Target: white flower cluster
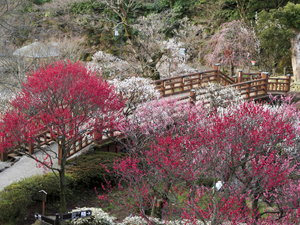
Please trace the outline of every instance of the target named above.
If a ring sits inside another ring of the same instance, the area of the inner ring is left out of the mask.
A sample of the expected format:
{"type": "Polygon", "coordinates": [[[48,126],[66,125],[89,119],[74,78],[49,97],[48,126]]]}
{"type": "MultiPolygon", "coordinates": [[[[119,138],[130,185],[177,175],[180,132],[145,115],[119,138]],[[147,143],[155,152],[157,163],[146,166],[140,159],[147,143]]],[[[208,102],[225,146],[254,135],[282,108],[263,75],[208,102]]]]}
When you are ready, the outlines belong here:
{"type": "Polygon", "coordinates": [[[120,72],[121,70],[125,72],[126,71],[130,69],[130,65],[125,61],[117,57],[110,54],[108,54],[102,51],[97,51],[92,57],[92,61],[86,64],[86,67],[89,71],[98,73],[102,75],[105,73],[109,73],[109,76],[114,77],[112,76],[117,76],[120,72]]]}
{"type": "Polygon", "coordinates": [[[204,101],[204,102],[208,101],[209,102],[211,107],[214,108],[225,108],[230,105],[236,105],[240,103],[243,99],[240,92],[236,88],[229,86],[223,86],[219,84],[215,83],[208,83],[208,85],[204,87],[200,87],[196,88],[196,100],[204,101]]]}
{"type": "Polygon", "coordinates": [[[16,96],[13,93],[5,91],[0,91],[0,112],[1,112],[5,111],[9,109],[9,100],[13,99],[16,96]]]}
{"type": "Polygon", "coordinates": [[[116,224],[112,221],[116,218],[115,217],[109,216],[109,214],[105,212],[100,208],[90,208],[85,207],[81,208],[78,208],[74,210],[71,211],[74,212],[82,211],[86,210],[90,210],[92,211],[92,215],[88,217],[85,217],[72,220],[70,222],[71,225],[87,225],[91,224],[96,225],[112,225],[116,224]]]}
{"type": "Polygon", "coordinates": [[[182,49],[183,50],[184,43],[181,42],[176,40],[177,39],[172,38],[167,41],[164,41],[160,42],[161,49],[162,48],[167,50],[167,54],[164,54],[163,56],[157,65],[157,70],[159,71],[161,78],[176,76],[183,74],[191,73],[196,72],[196,70],[187,66],[185,62],[190,58],[190,55],[185,52],[184,53],[180,50],[182,49]]]}
{"type": "MultiPolygon", "coordinates": [[[[91,208],[84,207],[82,208],[77,208],[76,210],[72,210],[72,212],[77,212],[81,211],[90,210],[92,211],[92,215],[88,217],[86,217],[75,219],[72,220],[67,222],[67,224],[74,225],[87,225],[91,224],[96,225],[148,225],[149,223],[146,219],[140,216],[131,216],[127,217],[120,223],[115,223],[114,221],[115,217],[111,217],[108,213],[104,212],[101,208],[95,208],[91,207],[91,208]]],[[[193,222],[185,219],[179,220],[170,221],[160,220],[156,218],[149,217],[148,219],[154,224],[159,225],[177,225],[181,224],[190,225],[201,225],[204,223],[198,220],[193,222]]]]}
{"type": "Polygon", "coordinates": [[[121,93],[123,97],[125,97],[130,108],[131,107],[135,106],[140,103],[151,100],[160,98],[160,93],[156,90],[155,89],[155,85],[151,84],[151,82],[149,79],[138,77],[133,77],[122,80],[116,79],[114,79],[108,82],[114,86],[117,93],[121,93]]]}
{"type": "MultiPolygon", "coordinates": [[[[154,224],[159,225],[177,225],[181,224],[190,225],[201,225],[204,223],[198,220],[193,222],[185,219],[181,220],[169,221],[160,220],[156,218],[152,218],[151,217],[147,218],[154,224]]],[[[127,217],[122,221],[124,222],[117,224],[120,225],[148,225],[149,223],[143,217],[139,216],[136,216],[132,217],[127,217]]]]}

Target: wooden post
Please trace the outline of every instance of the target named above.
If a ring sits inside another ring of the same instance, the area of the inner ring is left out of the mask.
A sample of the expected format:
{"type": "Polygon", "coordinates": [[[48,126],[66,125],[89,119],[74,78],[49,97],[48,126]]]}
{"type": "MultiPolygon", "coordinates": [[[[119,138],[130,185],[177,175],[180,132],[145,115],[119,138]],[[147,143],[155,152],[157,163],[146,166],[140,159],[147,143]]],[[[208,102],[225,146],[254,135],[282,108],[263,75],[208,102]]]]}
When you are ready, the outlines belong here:
{"type": "Polygon", "coordinates": [[[43,200],[42,205],[42,215],[45,215],[45,202],[43,200]]]}
{"type": "Polygon", "coordinates": [[[60,225],[61,223],[60,222],[59,213],[56,213],[55,220],[55,225],[60,225]]]}
{"type": "Polygon", "coordinates": [[[241,70],[239,70],[238,75],[238,81],[236,82],[240,83],[243,82],[243,71],[241,70]]]}
{"type": "Polygon", "coordinates": [[[1,161],[7,161],[8,157],[8,156],[7,152],[3,151],[0,151],[1,161]]]}
{"type": "MultiPolygon", "coordinates": [[[[73,154],[76,153],[76,139],[73,144],[73,154]]],[[[69,156],[71,153],[72,152],[69,152],[69,156]]]]}
{"type": "Polygon", "coordinates": [[[83,149],[82,148],[82,141],[83,137],[80,137],[79,142],[79,150],[83,149]]]}
{"type": "Polygon", "coordinates": [[[37,136],[37,145],[40,146],[40,136],[37,136]]]}
{"type": "Polygon", "coordinates": [[[47,138],[47,134],[45,132],[43,136],[44,138],[44,143],[47,144],[48,143],[47,138]]]}
{"type": "Polygon", "coordinates": [[[183,92],[184,90],[184,79],[185,75],[182,75],[181,80],[180,87],[180,91],[183,92]]]}
{"type": "Polygon", "coordinates": [[[246,97],[247,99],[250,98],[250,91],[251,81],[247,81],[249,82],[246,84],[247,89],[246,90],[247,94],[246,92],[246,97]]]}
{"type": "Polygon", "coordinates": [[[34,154],[34,146],[31,142],[28,147],[29,149],[29,154],[34,154]]]}
{"type": "Polygon", "coordinates": [[[196,101],[196,98],[195,89],[191,89],[190,92],[190,103],[194,105],[195,105],[196,101]]]}
{"type": "Polygon", "coordinates": [[[85,140],[85,146],[89,145],[88,144],[88,139],[86,135],[85,140]]]}
{"type": "Polygon", "coordinates": [[[99,145],[99,140],[103,139],[102,138],[102,137],[96,129],[94,132],[94,143],[95,145],[99,145]]]}
{"type": "Polygon", "coordinates": [[[203,73],[201,70],[198,75],[198,86],[201,86],[202,78],[203,73]]]}
{"type": "Polygon", "coordinates": [[[214,74],[216,77],[217,83],[220,83],[220,72],[219,68],[220,64],[215,64],[214,66],[214,70],[215,70],[214,74]]]}
{"type": "Polygon", "coordinates": [[[164,98],[165,94],[165,88],[166,78],[164,78],[161,85],[162,85],[161,88],[161,94],[164,98]]]}
{"type": "Polygon", "coordinates": [[[268,89],[268,72],[262,72],[262,79],[266,79],[262,82],[262,88],[264,91],[263,90],[264,93],[262,94],[267,95],[268,89]]]}
{"type": "Polygon", "coordinates": [[[286,87],[285,92],[286,93],[290,91],[291,77],[290,73],[289,75],[288,73],[286,77],[288,79],[286,83],[286,87]]]}

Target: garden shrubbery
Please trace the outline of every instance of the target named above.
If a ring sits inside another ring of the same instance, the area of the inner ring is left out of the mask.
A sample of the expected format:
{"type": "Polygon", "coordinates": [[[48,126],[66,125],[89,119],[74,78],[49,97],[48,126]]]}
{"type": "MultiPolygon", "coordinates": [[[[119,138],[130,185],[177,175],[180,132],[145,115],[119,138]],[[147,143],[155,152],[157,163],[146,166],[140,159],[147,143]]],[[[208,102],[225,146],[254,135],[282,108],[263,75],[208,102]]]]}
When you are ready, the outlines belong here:
{"type": "Polygon", "coordinates": [[[82,185],[85,187],[93,187],[101,185],[101,183],[106,183],[105,179],[111,181],[112,185],[117,183],[117,178],[112,173],[108,173],[101,164],[105,165],[109,171],[113,171],[114,160],[119,157],[126,155],[123,153],[116,153],[96,151],[92,154],[82,155],[79,157],[68,163],[73,166],[67,167],[66,171],[70,174],[76,179],[77,185],[82,185]]]}
{"type": "MultiPolygon", "coordinates": [[[[0,219],[1,223],[11,223],[23,220],[27,209],[30,205],[34,204],[39,201],[38,198],[38,192],[41,190],[45,190],[47,193],[47,201],[54,201],[59,199],[59,183],[57,179],[53,173],[49,173],[49,174],[33,176],[7,186],[4,190],[0,192],[0,219]]],[[[67,195],[71,196],[75,186],[75,180],[70,175],[66,175],[67,184],[69,188],[68,189],[67,195]]]]}
{"type": "MultiPolygon", "coordinates": [[[[0,219],[1,223],[14,223],[18,221],[22,221],[24,219],[27,208],[39,201],[38,196],[38,192],[44,189],[47,193],[47,202],[53,202],[59,200],[60,193],[59,182],[53,173],[49,173],[44,175],[39,175],[33,176],[7,186],[4,190],[0,192],[0,219]]],[[[104,175],[107,180],[112,180],[112,183],[116,183],[116,177],[113,176],[105,171],[101,164],[105,165],[107,169],[112,170],[114,159],[117,157],[123,156],[125,154],[95,151],[93,154],[85,155],[81,155],[68,163],[74,165],[67,168],[66,181],[67,179],[67,198],[70,198],[75,191],[79,191],[79,188],[94,187],[104,182],[104,175]]]]}

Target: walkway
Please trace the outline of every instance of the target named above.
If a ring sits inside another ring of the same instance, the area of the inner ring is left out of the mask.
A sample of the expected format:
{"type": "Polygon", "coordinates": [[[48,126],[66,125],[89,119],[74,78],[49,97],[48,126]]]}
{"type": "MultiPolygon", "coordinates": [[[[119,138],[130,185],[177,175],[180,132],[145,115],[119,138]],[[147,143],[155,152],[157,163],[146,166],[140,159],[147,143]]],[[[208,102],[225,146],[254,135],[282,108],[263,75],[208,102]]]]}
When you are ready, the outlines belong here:
{"type": "MultiPolygon", "coordinates": [[[[14,162],[4,162],[0,161],[0,170],[4,169],[6,167],[10,167],[3,170],[5,171],[0,172],[0,191],[1,191],[7,186],[13,183],[21,180],[25,178],[39,174],[41,175],[45,173],[51,172],[51,170],[46,170],[46,171],[42,168],[38,168],[37,166],[37,162],[33,159],[27,156],[23,156],[17,161],[13,163],[14,162]]],[[[68,159],[75,157],[81,154],[86,151],[89,147],[88,145],[86,148],[85,148],[73,155],[69,158],[68,159]]],[[[49,146],[51,150],[57,153],[58,149],[57,143],[54,143],[49,146]]],[[[43,158],[42,151],[39,151],[32,155],[37,156],[38,160],[43,158]]],[[[61,168],[58,164],[58,159],[53,159],[54,166],[52,167],[57,168],[61,168]]]]}

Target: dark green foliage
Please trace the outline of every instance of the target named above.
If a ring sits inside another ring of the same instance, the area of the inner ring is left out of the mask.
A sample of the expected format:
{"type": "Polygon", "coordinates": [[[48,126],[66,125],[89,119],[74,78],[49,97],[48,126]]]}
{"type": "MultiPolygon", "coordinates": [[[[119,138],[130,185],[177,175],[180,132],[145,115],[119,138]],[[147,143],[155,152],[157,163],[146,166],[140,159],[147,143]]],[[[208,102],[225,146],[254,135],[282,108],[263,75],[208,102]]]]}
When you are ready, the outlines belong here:
{"type": "Polygon", "coordinates": [[[73,14],[77,15],[78,14],[89,14],[93,12],[101,12],[101,4],[97,2],[93,1],[87,1],[83,2],[78,2],[80,3],[74,2],[70,4],[70,8],[73,13],[73,14]]]}
{"type": "Polygon", "coordinates": [[[288,27],[286,26],[274,16],[274,14],[266,12],[267,11],[263,11],[259,14],[259,18],[257,28],[257,33],[260,40],[261,48],[260,57],[259,61],[263,70],[270,71],[278,65],[282,58],[290,55],[290,47],[291,47],[289,39],[294,35],[293,31],[288,27]]]}
{"type": "Polygon", "coordinates": [[[258,13],[264,10],[268,12],[273,9],[278,9],[279,7],[283,7],[289,3],[287,2],[291,2],[296,3],[300,1],[296,0],[280,0],[282,1],[266,0],[262,1],[260,0],[217,0],[214,2],[221,2],[223,1],[223,5],[222,10],[218,13],[226,20],[230,20],[228,21],[235,20],[243,19],[246,21],[253,21],[255,17],[256,12],[258,13]]]}
{"type": "MultiPolygon", "coordinates": [[[[33,176],[7,186],[4,190],[0,192],[0,219],[1,223],[14,223],[18,221],[23,221],[25,216],[25,212],[28,207],[33,204],[41,201],[38,198],[38,193],[40,190],[44,190],[48,193],[47,198],[47,202],[51,202],[55,201],[59,199],[59,183],[57,179],[53,173],[49,173],[42,176],[40,175],[33,176]]],[[[67,196],[71,196],[73,190],[75,186],[74,179],[70,175],[66,175],[66,179],[68,187],[67,196]]]]}
{"type": "Polygon", "coordinates": [[[216,179],[209,177],[205,177],[201,178],[197,181],[199,182],[198,185],[200,186],[204,185],[202,186],[209,187],[213,187],[214,183],[214,180],[216,179]]]}
{"type": "Polygon", "coordinates": [[[116,184],[118,180],[116,176],[111,173],[109,173],[105,170],[101,164],[105,165],[109,171],[113,171],[114,160],[119,157],[125,156],[125,153],[116,153],[96,151],[93,154],[81,155],[76,159],[74,161],[68,162],[71,166],[67,167],[67,173],[73,175],[71,176],[75,178],[78,185],[82,185],[85,187],[94,187],[99,186],[103,183],[106,183],[105,179],[112,182],[112,184],[116,184]]]}
{"type": "Polygon", "coordinates": [[[31,0],[31,2],[37,5],[43,5],[43,4],[51,2],[51,0],[31,0]]]}
{"type": "Polygon", "coordinates": [[[290,2],[282,8],[277,9],[273,9],[268,12],[263,10],[263,11],[259,13],[259,17],[257,29],[261,44],[262,50],[260,55],[261,59],[261,63],[265,70],[270,71],[271,69],[276,67],[283,58],[287,58],[290,54],[290,49],[291,47],[290,40],[295,34],[295,30],[299,30],[300,26],[300,4],[294,4],[290,2]]]}

